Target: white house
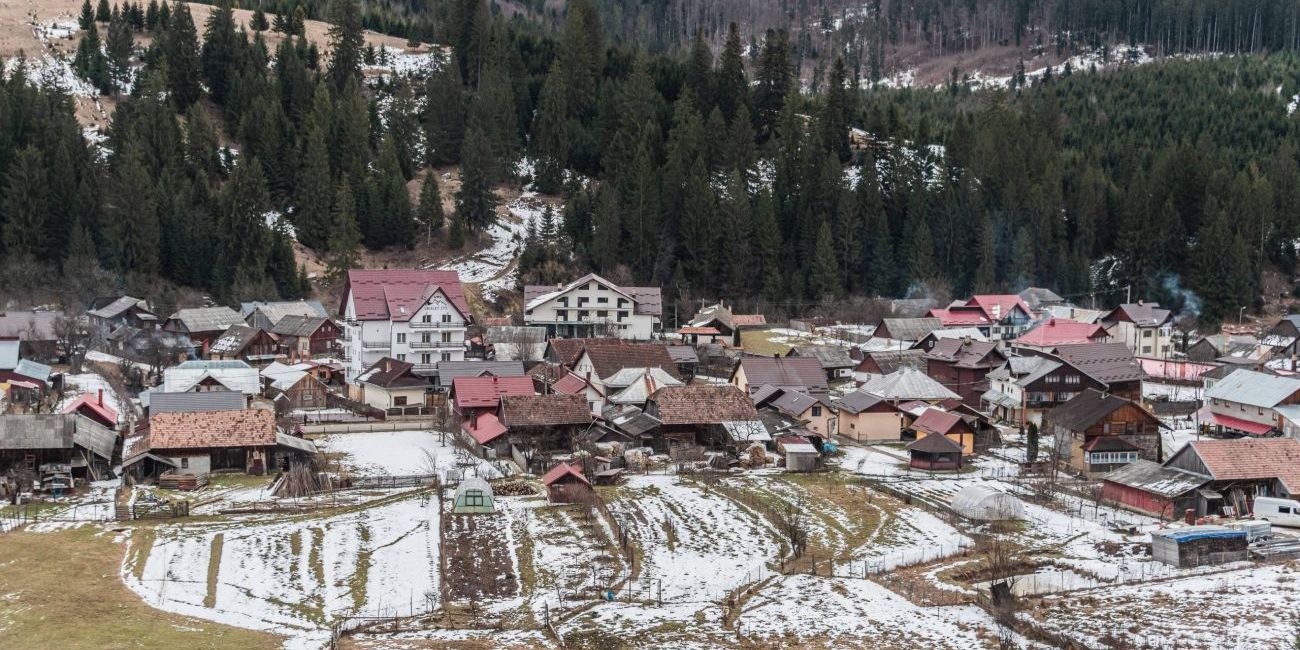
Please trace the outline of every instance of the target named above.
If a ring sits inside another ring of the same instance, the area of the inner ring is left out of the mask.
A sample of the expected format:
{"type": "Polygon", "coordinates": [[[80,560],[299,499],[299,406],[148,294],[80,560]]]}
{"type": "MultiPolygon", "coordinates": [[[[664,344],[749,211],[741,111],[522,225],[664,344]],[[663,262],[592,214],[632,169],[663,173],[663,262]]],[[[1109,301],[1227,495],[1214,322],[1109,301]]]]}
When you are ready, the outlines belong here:
{"type": "Polygon", "coordinates": [[[339,311],[344,323],[341,340],[344,351],[346,378],[351,382],[365,369],[385,357],[412,363],[416,373],[432,372],[439,361],[464,361],[466,328],[473,320],[456,271],[443,270],[369,270],[353,269],[348,272],[339,311]]]}
{"type": "Polygon", "coordinates": [[[1159,304],[1140,301],[1132,304],[1123,304],[1102,315],[1099,321],[1108,331],[1113,341],[1124,343],[1137,357],[1167,358],[1172,351],[1173,334],[1172,329],[1173,316],[1170,310],[1160,308],[1159,304]]]}
{"type": "Polygon", "coordinates": [[[595,274],[588,274],[568,284],[555,287],[531,285],[525,287],[525,323],[531,326],[546,327],[547,337],[578,338],[605,336],[647,341],[660,326],[662,308],[660,288],[656,287],[619,287],[595,274]]]}

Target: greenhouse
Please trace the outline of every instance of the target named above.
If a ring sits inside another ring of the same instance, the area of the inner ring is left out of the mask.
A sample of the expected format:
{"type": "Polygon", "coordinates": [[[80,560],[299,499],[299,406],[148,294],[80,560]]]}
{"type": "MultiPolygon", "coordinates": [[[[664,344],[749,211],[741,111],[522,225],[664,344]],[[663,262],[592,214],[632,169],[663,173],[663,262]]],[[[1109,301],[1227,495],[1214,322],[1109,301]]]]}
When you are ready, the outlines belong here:
{"type": "Polygon", "coordinates": [[[975,520],[986,521],[996,521],[1025,518],[1024,505],[1012,495],[992,489],[986,486],[977,484],[968,486],[959,491],[953,498],[951,506],[959,515],[975,520]]]}
{"type": "Polygon", "coordinates": [[[452,514],[489,514],[494,512],[494,498],[491,486],[484,480],[480,478],[467,478],[461,482],[455,491],[452,510],[452,514]]]}

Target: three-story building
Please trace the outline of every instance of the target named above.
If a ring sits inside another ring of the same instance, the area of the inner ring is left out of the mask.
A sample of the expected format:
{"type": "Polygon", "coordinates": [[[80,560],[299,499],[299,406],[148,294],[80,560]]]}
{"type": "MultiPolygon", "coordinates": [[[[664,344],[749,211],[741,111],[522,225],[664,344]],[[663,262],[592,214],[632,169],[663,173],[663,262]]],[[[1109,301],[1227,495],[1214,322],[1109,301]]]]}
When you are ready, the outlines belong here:
{"type": "Polygon", "coordinates": [[[472,319],[457,272],[441,270],[368,270],[354,269],[349,271],[340,305],[340,314],[345,324],[340,338],[345,357],[347,378],[351,382],[366,368],[386,357],[412,363],[417,374],[432,372],[439,361],[462,361],[465,356],[466,330],[472,319]]]}

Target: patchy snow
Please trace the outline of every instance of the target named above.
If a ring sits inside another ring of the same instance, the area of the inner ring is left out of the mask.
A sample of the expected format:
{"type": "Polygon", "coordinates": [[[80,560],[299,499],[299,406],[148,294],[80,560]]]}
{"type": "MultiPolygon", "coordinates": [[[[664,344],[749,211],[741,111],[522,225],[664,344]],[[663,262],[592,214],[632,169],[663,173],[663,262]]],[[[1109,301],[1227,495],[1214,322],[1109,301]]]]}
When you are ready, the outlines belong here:
{"type": "Polygon", "coordinates": [[[115,411],[120,417],[125,418],[127,412],[123,409],[121,400],[106,379],[99,374],[91,373],[65,375],[65,381],[69,391],[59,402],[55,410],[59,413],[83,394],[98,395],[99,391],[103,390],[104,404],[115,411]]]}
{"type": "Polygon", "coordinates": [[[277,210],[272,210],[264,213],[263,216],[267,228],[274,231],[282,229],[291,239],[297,241],[297,235],[295,227],[290,222],[283,213],[277,210]]]}
{"type": "Polygon", "coordinates": [[[445,481],[454,469],[463,475],[493,478],[501,476],[500,468],[453,446],[453,435],[445,434],[445,444],[440,433],[427,430],[403,430],[328,434],[315,440],[321,452],[343,454],[340,463],[344,469],[360,475],[400,476],[430,474],[432,464],[445,481]]]}
{"type": "Polygon", "coordinates": [[[1286,113],[1289,115],[1293,114],[1300,105],[1300,94],[1296,94],[1291,97],[1286,106],[1286,113]]]}
{"type": "Polygon", "coordinates": [[[56,53],[47,53],[36,57],[24,59],[19,57],[14,57],[4,61],[4,72],[7,77],[13,75],[19,65],[24,66],[28,84],[35,87],[57,88],[73,96],[93,98],[98,96],[98,90],[88,82],[77,75],[73,68],[69,57],[56,53]]]}
{"type": "MultiPolygon", "coordinates": [[[[458,271],[462,282],[478,284],[483,298],[489,301],[493,300],[499,291],[514,289],[518,282],[517,273],[514,263],[523,247],[530,223],[539,225],[546,206],[534,192],[526,192],[517,199],[507,204],[506,208],[510,214],[510,218],[500,218],[486,229],[486,234],[492,241],[488,247],[457,259],[441,264],[439,268],[458,271]]],[[[562,208],[556,207],[554,211],[558,223],[562,208]]]]}
{"type": "Polygon", "coordinates": [[[382,79],[386,81],[395,76],[410,76],[421,78],[438,69],[446,59],[448,52],[440,49],[427,52],[406,52],[382,47],[376,51],[376,64],[365,66],[363,71],[367,76],[382,79]]]}

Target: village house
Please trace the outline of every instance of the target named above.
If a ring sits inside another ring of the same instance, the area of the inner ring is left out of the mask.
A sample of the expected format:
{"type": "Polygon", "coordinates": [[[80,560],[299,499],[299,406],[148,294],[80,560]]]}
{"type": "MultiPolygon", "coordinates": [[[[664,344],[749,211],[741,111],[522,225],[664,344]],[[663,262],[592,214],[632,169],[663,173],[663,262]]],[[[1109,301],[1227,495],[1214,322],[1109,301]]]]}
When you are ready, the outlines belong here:
{"type": "Polygon", "coordinates": [[[0,311],[0,339],[14,339],[19,340],[22,358],[45,363],[56,363],[61,355],[59,348],[59,324],[64,318],[64,312],[43,310],[21,311],[0,311]]]}
{"type": "Polygon", "coordinates": [[[1218,436],[1239,437],[1243,436],[1260,437],[1275,435],[1284,429],[1283,417],[1278,409],[1282,407],[1300,405],[1300,378],[1279,376],[1274,374],[1241,369],[1226,376],[1204,392],[1205,406],[1202,410],[1202,425],[1218,436]]]}
{"type": "Polygon", "coordinates": [[[385,411],[392,415],[421,414],[426,403],[426,394],[430,391],[427,379],[414,373],[414,364],[385,356],[363,372],[357,378],[354,385],[350,387],[354,400],[364,403],[372,408],[385,411]]]}
{"type": "Polygon", "coordinates": [[[1296,344],[1300,337],[1300,314],[1288,314],[1264,332],[1261,343],[1272,348],[1274,358],[1292,358],[1300,351],[1296,344]]]}
{"type": "Polygon", "coordinates": [[[1134,355],[1123,344],[1116,342],[1058,346],[1052,351],[1056,358],[1077,369],[1102,386],[1106,391],[1131,400],[1140,401],[1142,393],[1141,383],[1149,377],[1134,355]]]}
{"type": "Polygon", "coordinates": [[[573,450],[573,441],[593,424],[593,416],[588,404],[580,395],[549,394],[545,395],[502,395],[497,417],[506,430],[510,456],[518,466],[528,473],[550,467],[550,457],[557,453],[567,453],[573,450]]]}
{"type": "Polygon", "coordinates": [[[258,301],[241,303],[240,315],[248,325],[270,331],[285,318],[290,316],[310,318],[327,317],[328,313],[320,302],[313,300],[262,302],[258,301]]]}
{"type": "Polygon", "coordinates": [[[924,317],[922,318],[883,318],[873,333],[873,338],[904,342],[909,346],[921,340],[934,331],[945,328],[941,319],[934,317],[924,317]]]}
{"type": "Polygon", "coordinates": [[[1043,432],[1054,437],[1062,456],[1074,470],[1089,476],[1104,474],[1139,459],[1160,462],[1161,458],[1160,420],[1139,403],[1092,389],[1086,389],[1070,400],[1043,415],[1043,432]]]}
{"type": "Polygon", "coordinates": [[[832,383],[844,380],[850,379],[855,368],[858,364],[851,358],[849,350],[827,345],[795,346],[787,353],[786,357],[801,357],[814,358],[818,360],[826,375],[828,382],[832,383]]]}
{"type": "Polygon", "coordinates": [[[1018,348],[1030,348],[1042,351],[1049,351],[1059,346],[1077,344],[1104,343],[1109,341],[1110,335],[1102,325],[1095,323],[1086,323],[1060,318],[1050,317],[1027,331],[1012,341],[1012,345],[1018,348]]]}
{"type": "Polygon", "coordinates": [[[86,314],[88,324],[96,331],[101,339],[122,326],[139,329],[156,327],[159,323],[158,315],[152,311],[147,301],[127,295],[117,297],[95,299],[86,314]]]}
{"type": "Polygon", "coordinates": [[[904,439],[912,438],[919,440],[932,435],[945,436],[958,445],[963,455],[973,455],[976,451],[976,432],[968,421],[959,414],[937,407],[930,407],[923,410],[907,428],[904,439]]]}
{"type": "Polygon", "coordinates": [[[750,398],[734,386],[724,385],[692,385],[663,388],[655,392],[647,402],[644,413],[660,422],[660,444],[655,445],[656,450],[670,450],[680,447],[702,446],[718,448],[726,447],[736,451],[742,451],[755,442],[766,444],[771,442],[771,436],[763,425],[750,398]]]}
{"type": "Polygon", "coordinates": [[[893,402],[879,396],[855,390],[834,401],[834,407],[837,417],[837,434],[861,443],[896,442],[902,440],[902,431],[910,419],[908,415],[901,412],[893,402]]]}
{"type": "Polygon", "coordinates": [[[594,489],[589,481],[580,470],[563,461],[549,470],[542,478],[542,482],[547,492],[547,500],[552,503],[590,503],[594,498],[594,489]]]}
{"type": "Polygon", "coordinates": [[[146,391],[140,394],[141,403],[147,410],[148,414],[170,412],[197,412],[242,410],[249,407],[247,398],[243,393],[231,391],[191,392],[168,393],[162,392],[146,391]]]}
{"type": "Polygon", "coordinates": [[[102,387],[94,394],[87,393],[81,395],[61,409],[61,413],[81,415],[90,419],[109,429],[116,430],[119,424],[119,415],[115,409],[105,403],[102,387]]]}
{"type": "MultiPolygon", "coordinates": [[[[981,397],[982,407],[994,417],[1002,421],[1018,423],[1023,426],[1028,420],[1038,421],[1039,414],[1027,419],[1027,397],[1026,386],[1037,384],[1047,375],[1065,367],[1064,363],[1046,356],[1016,356],[1012,355],[1002,366],[989,372],[986,377],[991,386],[981,397]]],[[[1040,414],[1044,407],[1039,404],[1031,408],[1033,412],[1040,414]]]]}
{"type": "MultiPolygon", "coordinates": [[[[656,368],[676,380],[677,364],[663,344],[630,342],[616,339],[588,340],[572,363],[564,365],[588,382],[599,394],[607,396],[627,385],[607,385],[608,380],[614,378],[619,372],[629,368],[640,369],[656,368]]],[[[634,377],[625,375],[615,382],[629,381],[634,377]]]]}
{"type": "MultiPolygon", "coordinates": [[[[643,408],[650,395],[661,388],[667,387],[682,386],[683,382],[659,367],[639,368],[629,367],[622,369],[602,381],[604,390],[608,392],[607,398],[599,400],[593,405],[595,413],[600,413],[607,403],[624,408],[631,406],[643,408]]],[[[570,373],[570,378],[577,375],[570,373]]]]}
{"type": "Polygon", "coordinates": [[[855,378],[864,381],[870,379],[861,375],[889,375],[903,367],[907,367],[925,372],[927,364],[924,350],[918,349],[907,349],[903,350],[864,352],[861,360],[855,368],[855,378]]]}
{"type": "Polygon", "coordinates": [[[209,347],[232,326],[245,324],[238,313],[226,306],[180,309],[169,317],[164,323],[162,329],[187,336],[200,355],[206,356],[209,347]]]}
{"type": "Polygon", "coordinates": [[[524,321],[526,325],[546,328],[548,337],[579,338],[598,336],[609,336],[623,339],[648,340],[659,328],[662,315],[661,292],[660,287],[620,287],[595,274],[588,274],[567,284],[555,286],[527,285],[524,290],[524,321]]]}
{"type": "Polygon", "coordinates": [[[466,328],[473,320],[456,271],[398,269],[386,270],[350,269],[344,284],[339,314],[344,321],[341,335],[347,378],[352,381],[365,368],[386,357],[410,363],[418,374],[433,372],[438,361],[459,361],[465,359],[466,328]]]}
{"type": "MultiPolygon", "coordinates": [[[[923,435],[906,446],[909,453],[909,468],[930,471],[952,471],[961,469],[964,452],[962,445],[946,435],[923,435]]],[[[929,411],[938,412],[936,408],[929,411]]]]}
{"type": "Polygon", "coordinates": [[[677,331],[685,341],[692,344],[719,342],[735,347],[741,347],[741,331],[748,329],[758,329],[767,325],[763,314],[734,314],[723,302],[703,308],[697,312],[687,324],[677,331]]]}
{"type": "Polygon", "coordinates": [[[1050,289],[1038,287],[1029,287],[1021,291],[1018,295],[1030,309],[1032,314],[1036,316],[1055,307],[1065,306],[1065,299],[1050,289]]]}
{"type": "Polygon", "coordinates": [[[12,413],[25,413],[35,410],[39,410],[49,392],[49,379],[53,369],[49,366],[21,357],[20,352],[23,348],[22,342],[14,338],[0,339],[0,411],[6,410],[12,413]]]}
{"type": "Polygon", "coordinates": [[[911,349],[927,352],[933,349],[941,339],[968,339],[974,341],[984,342],[989,340],[979,329],[971,327],[961,327],[949,329],[940,329],[932,331],[911,346],[911,349]]]}
{"type": "Polygon", "coordinates": [[[1250,335],[1237,335],[1222,333],[1205,336],[1186,348],[1185,352],[1187,360],[1201,362],[1213,362],[1225,357],[1233,359],[1239,359],[1253,355],[1260,344],[1259,340],[1255,337],[1250,335]]]}
{"type": "Polygon", "coordinates": [[[162,392],[193,392],[222,391],[226,390],[240,392],[246,395],[258,395],[262,391],[258,370],[242,360],[191,360],[163,370],[162,392]]]}
{"type": "Polygon", "coordinates": [[[147,434],[131,448],[131,457],[124,459],[123,466],[139,476],[167,473],[200,476],[221,470],[232,470],[252,475],[287,471],[294,461],[315,452],[315,445],[309,441],[278,432],[273,412],[262,409],[247,409],[236,411],[217,411],[182,413],[155,413],[150,415],[147,434]]]}
{"type": "Polygon", "coordinates": [[[1005,362],[1006,358],[996,343],[976,341],[968,339],[942,339],[926,355],[928,376],[954,392],[967,404],[975,406],[980,405],[980,396],[990,387],[985,375],[1005,362]]]}
{"type": "Polygon", "coordinates": [[[775,410],[798,421],[811,432],[826,440],[837,434],[837,417],[834,405],[826,394],[812,395],[791,389],[784,389],[771,386],[762,386],[750,396],[756,408],[761,409],[767,408],[775,410]]]}
{"type": "Polygon", "coordinates": [[[897,404],[913,401],[935,403],[950,399],[960,399],[959,395],[926,375],[924,372],[904,367],[888,375],[874,377],[859,387],[859,391],[872,394],[897,404]]]}
{"type": "Polygon", "coordinates": [[[1300,494],[1300,442],[1290,438],[1254,439],[1244,438],[1224,440],[1191,440],[1165,462],[1162,470],[1155,470],[1148,465],[1129,466],[1107,475],[1104,480],[1103,498],[1117,504],[1164,517],[1177,518],[1186,510],[1193,510],[1196,516],[1243,516],[1253,512],[1253,498],[1260,496],[1294,498],[1300,494]]]}
{"type": "Polygon", "coordinates": [[[73,480],[96,480],[109,478],[117,437],[113,430],[77,413],[61,414],[0,415],[0,474],[21,473],[39,484],[42,491],[63,490],[74,487],[73,480]]]}
{"type": "Polygon", "coordinates": [[[1032,314],[1028,305],[1018,295],[975,295],[964,303],[956,302],[946,308],[930,310],[927,316],[938,318],[942,323],[944,328],[973,327],[978,329],[991,340],[1007,340],[1015,338],[1026,329],[1032,320],[1032,314]]]}
{"type": "Polygon", "coordinates": [[[319,356],[335,355],[338,338],[341,334],[341,328],[329,318],[322,316],[310,316],[290,315],[282,318],[271,328],[270,333],[279,339],[282,348],[291,360],[308,359],[319,356]]]}
{"type": "Polygon", "coordinates": [[[534,395],[533,382],[529,377],[461,376],[454,378],[449,394],[454,412],[461,421],[461,429],[478,444],[482,453],[488,458],[503,457],[510,452],[503,436],[507,430],[498,417],[502,397],[509,395],[534,395]],[[486,453],[491,448],[493,453],[486,453]]]}
{"type": "Polygon", "coordinates": [[[689,381],[695,377],[699,370],[700,358],[694,346],[684,345],[670,345],[666,346],[667,351],[676,364],[678,377],[684,380],[689,381]]]}
{"type": "Polygon", "coordinates": [[[208,358],[212,360],[242,360],[256,367],[264,366],[274,361],[285,359],[286,355],[282,352],[279,340],[272,334],[262,329],[242,324],[237,324],[230,327],[212,343],[208,350],[208,358]]]}
{"type": "Polygon", "coordinates": [[[780,388],[791,389],[811,394],[822,394],[828,392],[829,388],[825,373],[819,360],[815,358],[801,357],[764,357],[747,355],[742,357],[729,378],[729,383],[748,395],[764,385],[780,388]]]}
{"type": "Polygon", "coordinates": [[[1099,322],[1110,332],[1112,340],[1123,344],[1136,355],[1140,356],[1161,358],[1168,357],[1173,352],[1172,341],[1172,311],[1160,308],[1159,304],[1140,301],[1137,303],[1123,304],[1102,315],[1099,322]]]}
{"type": "Polygon", "coordinates": [[[286,413],[292,410],[312,410],[330,407],[330,392],[328,386],[312,372],[315,367],[313,364],[301,363],[290,365],[275,362],[262,369],[260,373],[267,396],[271,398],[276,407],[277,413],[286,413]]]}

